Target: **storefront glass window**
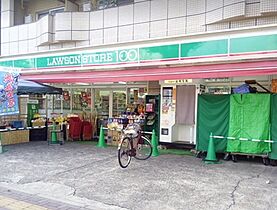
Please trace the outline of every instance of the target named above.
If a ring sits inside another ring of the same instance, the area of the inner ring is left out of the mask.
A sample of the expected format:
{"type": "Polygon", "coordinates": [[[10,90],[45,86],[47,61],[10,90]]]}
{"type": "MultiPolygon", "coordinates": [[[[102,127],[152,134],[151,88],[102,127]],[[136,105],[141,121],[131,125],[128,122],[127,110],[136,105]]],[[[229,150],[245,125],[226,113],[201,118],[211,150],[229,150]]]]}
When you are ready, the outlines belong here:
{"type": "Polygon", "coordinates": [[[63,109],[64,113],[69,113],[70,111],[70,99],[71,101],[70,90],[68,89],[64,89],[63,92],[63,109]]]}
{"type": "Polygon", "coordinates": [[[110,91],[104,90],[95,90],[95,107],[97,114],[100,118],[108,118],[109,114],[109,99],[110,91]]]}
{"type": "Polygon", "coordinates": [[[113,91],[113,117],[117,117],[121,115],[126,109],[126,91],[113,91]]]}
{"type": "Polygon", "coordinates": [[[73,95],[72,102],[72,110],[73,112],[88,111],[90,112],[91,108],[91,89],[89,88],[85,88],[87,89],[73,89],[72,92],[72,97],[73,95]]]}
{"type": "Polygon", "coordinates": [[[145,96],[147,92],[147,89],[145,88],[129,88],[128,91],[129,91],[128,104],[144,104],[145,102],[145,96]]]}

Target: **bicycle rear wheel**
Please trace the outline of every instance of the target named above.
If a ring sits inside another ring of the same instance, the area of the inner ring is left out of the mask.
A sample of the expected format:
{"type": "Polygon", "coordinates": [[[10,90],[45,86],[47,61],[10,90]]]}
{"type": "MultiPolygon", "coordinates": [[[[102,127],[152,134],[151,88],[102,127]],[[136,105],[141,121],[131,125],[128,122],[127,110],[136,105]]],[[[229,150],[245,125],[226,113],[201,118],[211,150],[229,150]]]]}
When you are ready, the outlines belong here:
{"type": "Polygon", "coordinates": [[[129,164],[131,160],[131,156],[130,155],[131,149],[130,138],[127,137],[123,139],[120,144],[118,151],[118,158],[119,164],[122,168],[126,168],[129,164]]]}
{"type": "Polygon", "coordinates": [[[136,154],[135,158],[139,160],[145,160],[149,158],[152,154],[152,146],[149,139],[144,136],[141,136],[141,139],[139,139],[138,144],[136,150],[136,154]]]}

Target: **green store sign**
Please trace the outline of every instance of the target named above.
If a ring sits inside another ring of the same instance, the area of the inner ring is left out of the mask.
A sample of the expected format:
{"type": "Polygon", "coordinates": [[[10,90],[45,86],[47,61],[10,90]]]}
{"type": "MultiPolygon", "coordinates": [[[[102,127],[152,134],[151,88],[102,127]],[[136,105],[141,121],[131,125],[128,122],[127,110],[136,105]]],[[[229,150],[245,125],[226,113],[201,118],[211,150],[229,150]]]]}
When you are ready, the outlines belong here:
{"type": "Polygon", "coordinates": [[[217,57],[218,56],[226,56],[234,54],[265,52],[277,51],[277,34],[273,34],[269,35],[266,35],[215,40],[204,41],[185,43],[161,45],[159,46],[152,46],[136,48],[132,48],[109,51],[91,52],[85,52],[77,54],[69,54],[34,58],[3,61],[0,61],[0,66],[8,66],[29,69],[57,68],[60,67],[83,67],[97,65],[122,64],[158,61],[178,60],[211,56],[217,57]]]}
{"type": "Polygon", "coordinates": [[[38,68],[61,67],[64,66],[78,66],[76,67],[91,65],[101,65],[105,64],[122,63],[137,62],[138,60],[138,49],[128,49],[124,50],[121,50],[102,52],[87,53],[75,54],[63,55],[59,56],[55,56],[36,58],[37,69],[38,68]]]}

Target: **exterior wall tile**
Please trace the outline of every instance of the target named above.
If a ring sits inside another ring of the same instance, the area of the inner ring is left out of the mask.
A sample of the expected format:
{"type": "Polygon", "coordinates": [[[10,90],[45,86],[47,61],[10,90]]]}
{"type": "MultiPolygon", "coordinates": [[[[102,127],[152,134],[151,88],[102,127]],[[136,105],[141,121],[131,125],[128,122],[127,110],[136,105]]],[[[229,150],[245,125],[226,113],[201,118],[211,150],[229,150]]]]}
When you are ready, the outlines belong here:
{"type": "Polygon", "coordinates": [[[15,27],[11,27],[10,30],[10,35],[9,33],[10,38],[10,42],[13,42],[18,41],[19,37],[19,35],[18,26],[13,26],[15,27]]]}
{"type": "Polygon", "coordinates": [[[127,5],[125,6],[119,7],[119,24],[120,26],[123,25],[133,24],[134,20],[134,9],[133,5],[127,5]]]}
{"type": "Polygon", "coordinates": [[[77,40],[75,41],[80,40],[80,41],[83,40],[89,40],[89,31],[72,31],[72,40],[77,40]]]}
{"type": "Polygon", "coordinates": [[[10,53],[10,43],[2,43],[1,46],[1,55],[9,55],[10,53]]]}
{"type": "Polygon", "coordinates": [[[223,10],[222,8],[220,9],[214,10],[206,13],[206,24],[208,24],[216,22],[221,21],[223,16],[223,10]]]}
{"type": "Polygon", "coordinates": [[[206,0],[207,12],[218,9],[223,9],[223,2],[225,1],[221,0],[215,0],[217,1],[213,0],[206,0]]]}
{"type": "Polygon", "coordinates": [[[239,28],[246,27],[255,26],[255,19],[247,19],[249,20],[234,21],[232,21],[230,26],[232,27],[230,28],[239,28]]]}
{"type": "Polygon", "coordinates": [[[28,42],[28,52],[36,52],[37,50],[36,43],[36,39],[29,39],[28,42]]]}
{"type": "Polygon", "coordinates": [[[117,41],[118,36],[117,31],[117,27],[112,28],[104,29],[104,44],[107,44],[116,43],[117,41]]]}
{"type": "Polygon", "coordinates": [[[185,27],[186,21],[186,17],[182,17],[180,18],[176,18],[168,20],[168,34],[169,36],[185,34],[185,27]]]}
{"type": "Polygon", "coordinates": [[[24,24],[25,25],[20,25],[18,26],[19,34],[19,39],[17,40],[27,40],[28,38],[28,25],[24,24]]]}
{"type": "Polygon", "coordinates": [[[10,46],[9,44],[10,48],[9,52],[10,51],[9,53],[12,55],[18,54],[19,47],[19,43],[17,42],[10,42],[10,46]]]}
{"type": "Polygon", "coordinates": [[[56,14],[55,21],[55,27],[56,31],[65,30],[71,30],[72,28],[72,13],[70,12],[66,12],[64,13],[60,13],[56,14]]]}
{"type": "Polygon", "coordinates": [[[119,27],[119,42],[129,41],[133,40],[133,25],[129,25],[131,26],[125,26],[119,27]]]}
{"type": "Polygon", "coordinates": [[[193,15],[198,15],[202,13],[205,13],[205,0],[194,0],[192,1],[187,1],[187,14],[188,16],[193,15]]]}
{"type": "Polygon", "coordinates": [[[261,5],[260,9],[261,13],[277,12],[277,1],[275,0],[259,0],[261,1],[261,5]]]}
{"type": "Polygon", "coordinates": [[[89,13],[87,12],[73,12],[72,15],[72,30],[89,30],[89,13]]]}
{"type": "Polygon", "coordinates": [[[50,45],[50,49],[61,49],[62,48],[62,44],[60,43],[55,43],[50,45]]]}
{"type": "Polygon", "coordinates": [[[36,29],[37,23],[36,22],[34,23],[27,24],[28,26],[28,39],[32,39],[36,38],[36,29]]]}
{"type": "Polygon", "coordinates": [[[151,3],[151,13],[150,18],[151,16],[151,21],[159,20],[164,19],[168,18],[167,17],[167,0],[152,0],[151,3]]]}
{"type": "Polygon", "coordinates": [[[89,46],[90,42],[88,41],[77,41],[76,43],[76,47],[87,46],[89,46]]]}
{"type": "Polygon", "coordinates": [[[49,50],[49,46],[47,45],[43,46],[39,46],[38,48],[38,51],[48,51],[49,50]]]}
{"type": "Polygon", "coordinates": [[[147,1],[143,2],[134,4],[134,23],[138,23],[147,22],[150,20],[150,1],[147,1]]]}
{"type": "Polygon", "coordinates": [[[168,18],[174,18],[179,17],[186,16],[186,1],[188,0],[169,0],[168,3],[168,18]]]}
{"type": "Polygon", "coordinates": [[[135,40],[139,40],[148,39],[150,36],[150,27],[149,23],[143,23],[139,24],[135,24],[134,27],[134,38],[135,40]]]}
{"type": "Polygon", "coordinates": [[[102,29],[104,26],[104,14],[103,10],[99,10],[99,11],[90,12],[90,30],[97,29],[102,29]]]}
{"type": "Polygon", "coordinates": [[[165,37],[167,33],[167,21],[165,20],[161,20],[163,21],[155,21],[150,23],[150,37],[153,38],[161,37],[165,37]]]}
{"type": "Polygon", "coordinates": [[[90,44],[92,45],[96,45],[103,44],[104,39],[103,36],[103,30],[92,30],[94,31],[90,31],[90,44]]]}
{"type": "Polygon", "coordinates": [[[241,3],[234,4],[230,4],[224,7],[224,12],[223,10],[224,17],[223,15],[224,19],[227,19],[237,17],[244,16],[245,14],[245,2],[239,2],[241,3]]]}
{"type": "Polygon", "coordinates": [[[55,36],[55,40],[60,41],[68,41],[72,40],[72,35],[71,31],[56,31],[55,36]]]}
{"type": "Polygon", "coordinates": [[[196,15],[187,17],[187,23],[186,32],[189,33],[193,33],[204,32],[205,30],[205,14],[200,14],[202,15],[196,15]]]}
{"type": "Polygon", "coordinates": [[[19,41],[19,49],[18,53],[20,54],[24,54],[28,53],[28,41],[26,40],[24,41],[19,41]]]}
{"type": "Polygon", "coordinates": [[[62,43],[62,48],[72,48],[76,47],[76,43],[74,42],[68,42],[66,43],[62,43]]]}
{"type": "Polygon", "coordinates": [[[262,25],[273,24],[277,24],[277,16],[271,16],[267,17],[261,17],[257,18],[257,25],[262,25]]]}
{"type": "Polygon", "coordinates": [[[10,31],[10,28],[4,28],[2,29],[1,30],[1,42],[4,43],[10,42],[10,33],[9,35],[10,31]]]}
{"type": "Polygon", "coordinates": [[[105,9],[104,12],[104,28],[110,27],[114,27],[118,25],[118,8],[113,8],[109,9],[105,9]]]}
{"type": "Polygon", "coordinates": [[[259,16],[261,15],[260,10],[260,4],[258,3],[254,3],[250,4],[246,4],[245,18],[246,17],[252,17],[259,16]]]}
{"type": "Polygon", "coordinates": [[[206,26],[208,32],[209,31],[215,31],[229,29],[229,24],[230,26],[229,22],[222,22],[224,23],[220,23],[210,24],[206,26]]]}

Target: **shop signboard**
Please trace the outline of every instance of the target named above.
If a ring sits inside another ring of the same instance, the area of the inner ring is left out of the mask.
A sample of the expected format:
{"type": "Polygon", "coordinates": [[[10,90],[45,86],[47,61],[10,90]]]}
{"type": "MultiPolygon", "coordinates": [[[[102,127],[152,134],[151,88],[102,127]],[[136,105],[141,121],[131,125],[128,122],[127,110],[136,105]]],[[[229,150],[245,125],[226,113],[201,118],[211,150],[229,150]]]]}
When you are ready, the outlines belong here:
{"type": "Polygon", "coordinates": [[[39,112],[39,104],[37,103],[32,102],[34,101],[29,101],[29,103],[27,105],[27,122],[28,126],[31,126],[31,120],[35,117],[33,116],[39,112]]]}
{"type": "Polygon", "coordinates": [[[128,64],[136,64],[152,62],[173,61],[189,59],[193,61],[201,58],[212,57],[227,57],[231,55],[246,55],[250,53],[260,54],[277,52],[277,34],[266,34],[266,35],[239,37],[231,37],[212,40],[190,41],[191,42],[186,41],[178,43],[157,45],[157,44],[135,48],[126,48],[104,51],[91,51],[87,50],[79,53],[69,54],[64,54],[51,56],[14,60],[0,61],[0,66],[19,67],[25,69],[61,68],[72,67],[79,68],[89,66],[114,65],[115,64],[121,65],[128,64]]]}
{"type": "Polygon", "coordinates": [[[99,65],[117,63],[122,63],[137,62],[138,60],[138,49],[123,49],[125,50],[106,51],[102,52],[82,53],[78,54],[74,54],[55,56],[36,58],[37,68],[43,68],[62,67],[73,66],[78,67],[90,65],[99,65]]]}
{"type": "Polygon", "coordinates": [[[183,84],[192,83],[192,79],[179,79],[177,80],[164,80],[164,83],[167,84],[183,84]]]}
{"type": "Polygon", "coordinates": [[[8,115],[19,114],[18,99],[17,93],[18,81],[19,74],[18,70],[17,70],[10,68],[6,68],[2,67],[0,70],[0,116],[8,115]]]}

